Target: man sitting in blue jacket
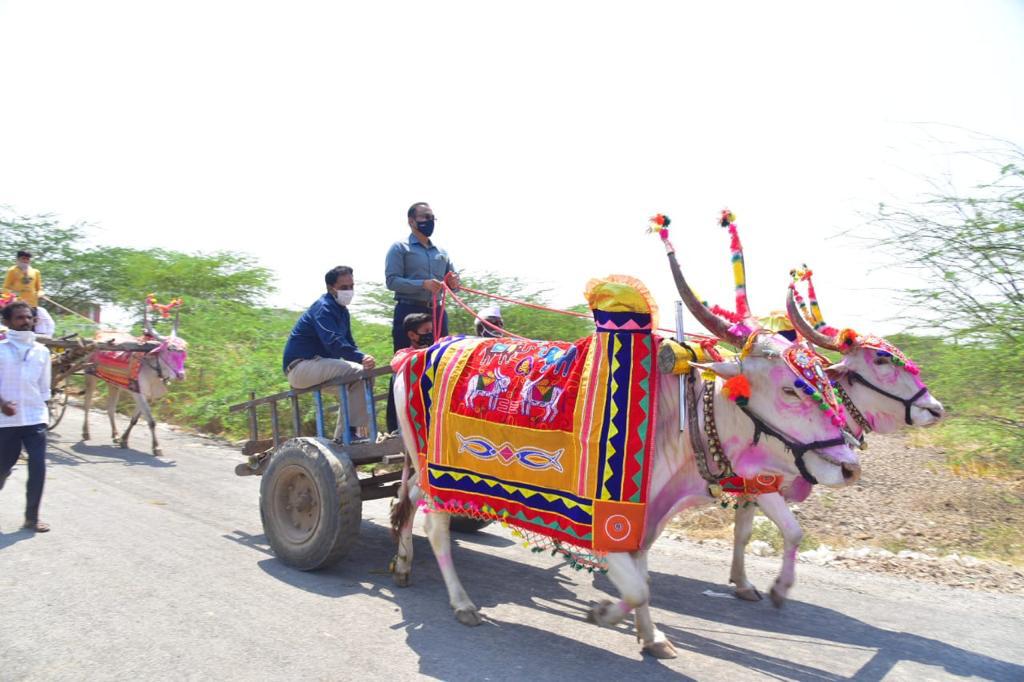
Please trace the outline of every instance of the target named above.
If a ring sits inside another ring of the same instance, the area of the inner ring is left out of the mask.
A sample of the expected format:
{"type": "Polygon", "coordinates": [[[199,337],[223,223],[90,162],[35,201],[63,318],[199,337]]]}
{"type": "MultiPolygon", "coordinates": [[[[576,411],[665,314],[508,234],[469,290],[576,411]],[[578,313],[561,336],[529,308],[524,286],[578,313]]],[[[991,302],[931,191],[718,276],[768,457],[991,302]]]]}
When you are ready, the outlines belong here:
{"type": "MultiPolygon", "coordinates": [[[[347,306],[351,303],[354,291],[353,269],[347,266],[336,266],[326,273],[325,282],[327,290],[300,318],[292,330],[284,350],[283,367],[290,385],[298,389],[311,387],[339,377],[348,377],[375,367],[375,359],[359,350],[351,332],[351,321],[347,306]]],[[[362,382],[355,382],[348,387],[350,424],[353,428],[368,425],[368,416],[362,382]]],[[[340,414],[334,438],[340,440],[343,421],[340,414]]]]}

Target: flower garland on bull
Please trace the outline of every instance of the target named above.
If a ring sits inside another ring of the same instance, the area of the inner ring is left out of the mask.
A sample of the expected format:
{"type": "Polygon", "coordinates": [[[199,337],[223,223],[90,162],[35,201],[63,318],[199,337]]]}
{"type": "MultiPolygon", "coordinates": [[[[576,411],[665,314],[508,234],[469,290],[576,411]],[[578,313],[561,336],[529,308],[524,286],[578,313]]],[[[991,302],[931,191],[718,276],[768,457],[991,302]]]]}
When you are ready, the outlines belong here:
{"type": "MultiPolygon", "coordinates": [[[[675,256],[675,250],[668,237],[669,217],[659,214],[650,219],[648,232],[658,234],[664,243],[677,286],[691,312],[715,335],[742,350],[735,358],[741,366],[740,373],[726,380],[722,390],[724,396],[736,404],[755,425],[754,445],[762,435],[778,438],[792,452],[801,475],[811,486],[817,482],[804,465],[803,456],[809,450],[851,444],[847,436],[809,443],[799,443],[768,424],[747,408],[752,388],[742,370],[742,363],[751,353],[759,337],[776,331],[762,328],[750,317],[746,293],[743,255],[733,212],[724,210],[719,223],[730,231],[737,310],[747,311],[744,315],[709,306],[698,299],[683,277],[675,256]]],[[[708,485],[709,494],[718,499],[720,506],[738,508],[755,503],[760,494],[780,491],[785,476],[763,472],[747,478],[735,474],[723,450],[714,416],[714,374],[704,371],[701,392],[704,440],[698,436],[700,430],[696,415],[697,389],[687,391],[691,441],[695,450],[698,470],[708,485]]],[[[826,375],[824,361],[809,346],[791,343],[780,354],[794,375],[793,386],[811,398],[831,423],[842,431],[846,416],[842,399],[835,393],[833,385],[826,375]]],[[[697,352],[680,339],[664,343],[659,354],[659,368],[664,371],[687,376],[692,386],[696,381],[690,366],[700,367],[697,352]]]]}
{"type": "Polygon", "coordinates": [[[595,334],[573,342],[450,337],[400,360],[410,391],[407,408],[416,444],[424,509],[499,521],[535,550],[565,555],[578,570],[603,570],[606,552],[635,551],[643,547],[647,497],[653,453],[657,382],[654,366],[659,340],[653,333],[658,310],[644,284],[630,277],[613,276],[589,282],[584,293],[595,319],[595,334]]]}

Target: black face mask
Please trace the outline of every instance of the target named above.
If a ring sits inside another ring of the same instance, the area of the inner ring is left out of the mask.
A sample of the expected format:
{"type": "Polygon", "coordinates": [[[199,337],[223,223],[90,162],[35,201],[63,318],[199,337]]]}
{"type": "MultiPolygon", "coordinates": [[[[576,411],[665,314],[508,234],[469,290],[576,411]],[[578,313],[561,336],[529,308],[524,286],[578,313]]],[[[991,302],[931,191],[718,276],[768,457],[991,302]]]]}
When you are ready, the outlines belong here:
{"type": "Polygon", "coordinates": [[[425,334],[418,335],[418,339],[417,346],[421,348],[427,347],[433,345],[434,341],[433,333],[427,333],[425,334]]]}
{"type": "Polygon", "coordinates": [[[430,237],[434,231],[435,224],[434,217],[424,221],[417,221],[416,224],[417,230],[425,236],[430,237]]]}

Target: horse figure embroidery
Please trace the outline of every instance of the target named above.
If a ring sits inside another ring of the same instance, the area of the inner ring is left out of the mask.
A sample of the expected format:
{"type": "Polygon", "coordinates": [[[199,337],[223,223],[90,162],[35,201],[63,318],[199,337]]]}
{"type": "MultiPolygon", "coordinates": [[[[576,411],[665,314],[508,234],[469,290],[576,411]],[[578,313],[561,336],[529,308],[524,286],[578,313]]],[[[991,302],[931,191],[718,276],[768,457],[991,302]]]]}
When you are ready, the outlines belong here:
{"type": "Polygon", "coordinates": [[[562,351],[557,357],[554,362],[551,370],[553,374],[558,374],[564,377],[568,377],[572,366],[578,354],[578,348],[574,345],[562,351]]]}
{"type": "Polygon", "coordinates": [[[564,391],[564,387],[552,386],[550,381],[544,376],[533,380],[527,379],[523,386],[521,393],[521,414],[529,415],[532,407],[541,407],[545,412],[541,418],[542,422],[551,422],[559,413],[559,401],[564,391]]]}
{"type": "Polygon", "coordinates": [[[545,347],[540,349],[536,356],[538,362],[542,363],[542,368],[550,367],[551,374],[560,375],[566,378],[569,374],[572,366],[578,355],[578,350],[576,346],[572,346],[563,349],[556,346],[545,347]]]}
{"type": "Polygon", "coordinates": [[[500,397],[508,388],[511,382],[510,378],[501,373],[500,366],[492,372],[482,373],[473,378],[470,383],[470,387],[465,396],[465,406],[475,410],[475,399],[480,396],[486,396],[488,400],[488,410],[494,410],[500,397]]]}
{"type": "Polygon", "coordinates": [[[504,364],[508,362],[511,357],[515,355],[521,344],[515,343],[498,342],[487,348],[485,352],[488,357],[497,357],[499,363],[504,364]]]}

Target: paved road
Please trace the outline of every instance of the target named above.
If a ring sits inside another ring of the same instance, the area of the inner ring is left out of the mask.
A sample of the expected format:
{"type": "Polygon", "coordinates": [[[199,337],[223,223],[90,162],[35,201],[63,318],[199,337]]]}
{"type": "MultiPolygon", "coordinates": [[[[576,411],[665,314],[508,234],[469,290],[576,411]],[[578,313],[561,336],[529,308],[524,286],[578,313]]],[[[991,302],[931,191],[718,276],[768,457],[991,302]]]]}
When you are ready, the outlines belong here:
{"type": "MultiPolygon", "coordinates": [[[[641,657],[629,628],[601,629],[584,621],[589,605],[612,588],[605,578],[580,575],[552,558],[518,548],[500,528],[459,539],[455,557],[466,586],[488,620],[478,628],[468,629],[454,621],[426,539],[417,534],[413,587],[395,589],[385,568],[393,553],[383,500],[365,504],[360,547],[333,570],[309,574],[288,569],[269,554],[259,521],[257,479],[233,476],[239,454],[214,442],[162,430],[165,458],[78,440],[82,412],[71,410],[53,439],[42,515],[55,530],[35,537],[19,531],[25,470],[19,466],[0,495],[0,679],[407,679],[425,677],[449,680],[611,679],[640,675],[645,679],[751,680],[756,679],[837,680],[1024,679],[1024,598],[981,594],[803,565],[793,601],[782,610],[722,597],[728,561],[722,552],[673,541],[660,542],[651,561],[655,619],[680,650],[680,658],[665,662],[641,657]]],[[[750,567],[760,585],[769,585],[777,562],[754,557],[750,567]]],[[[97,413],[93,414],[93,434],[106,432],[97,413]]],[[[133,444],[145,446],[144,432],[133,444]]]]}

